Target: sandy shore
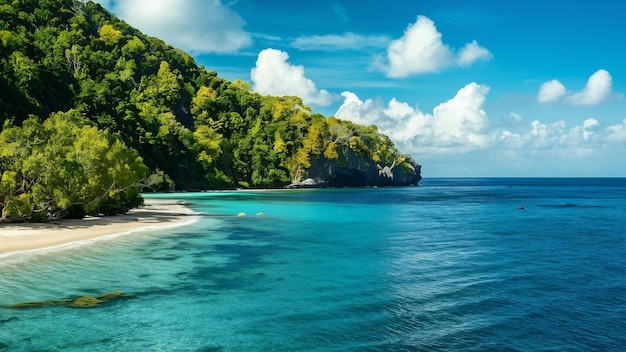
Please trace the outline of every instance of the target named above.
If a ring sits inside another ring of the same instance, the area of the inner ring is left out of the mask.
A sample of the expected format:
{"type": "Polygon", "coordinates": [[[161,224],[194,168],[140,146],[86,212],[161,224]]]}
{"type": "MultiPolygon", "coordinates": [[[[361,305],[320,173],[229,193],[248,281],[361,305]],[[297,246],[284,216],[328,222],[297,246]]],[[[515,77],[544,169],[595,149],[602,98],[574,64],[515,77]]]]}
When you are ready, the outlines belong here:
{"type": "Polygon", "coordinates": [[[17,253],[56,248],[136,231],[185,225],[198,220],[199,216],[186,206],[176,203],[176,200],[156,199],[145,199],[145,205],[138,209],[133,209],[125,215],[105,217],[90,217],[80,220],[72,220],[54,221],[46,223],[10,224],[0,224],[0,258],[17,253]]]}

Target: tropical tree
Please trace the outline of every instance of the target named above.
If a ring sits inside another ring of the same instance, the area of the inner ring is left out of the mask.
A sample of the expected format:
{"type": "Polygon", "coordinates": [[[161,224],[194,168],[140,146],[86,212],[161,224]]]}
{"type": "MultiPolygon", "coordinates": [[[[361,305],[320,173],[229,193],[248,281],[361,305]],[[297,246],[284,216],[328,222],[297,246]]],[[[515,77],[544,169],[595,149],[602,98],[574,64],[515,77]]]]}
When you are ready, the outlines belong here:
{"type": "Polygon", "coordinates": [[[113,214],[122,213],[143,203],[141,197],[135,185],[149,173],[136,151],[125,146],[122,141],[106,131],[97,130],[97,127],[86,124],[84,119],[77,111],[71,110],[65,113],[54,113],[42,123],[36,118],[32,117],[26,120],[21,127],[5,127],[0,134],[0,205],[2,209],[1,221],[44,220],[53,218],[82,217],[86,215],[113,214]]]}

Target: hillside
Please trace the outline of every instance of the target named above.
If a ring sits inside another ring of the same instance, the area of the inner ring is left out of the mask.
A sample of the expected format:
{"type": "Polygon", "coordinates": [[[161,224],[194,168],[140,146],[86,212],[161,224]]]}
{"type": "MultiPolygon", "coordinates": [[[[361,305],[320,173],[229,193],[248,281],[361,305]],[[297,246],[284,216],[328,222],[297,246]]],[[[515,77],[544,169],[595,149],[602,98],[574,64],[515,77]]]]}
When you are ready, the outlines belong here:
{"type": "Polygon", "coordinates": [[[375,126],[362,126],[315,113],[297,97],[262,96],[251,91],[249,84],[239,81],[231,82],[219,77],[217,73],[197,64],[189,54],[167,45],[159,39],[147,36],[109,13],[97,3],[69,0],[0,0],[0,153],[0,203],[7,214],[3,219],[19,218],[52,205],[59,216],[67,216],[69,206],[79,206],[78,216],[85,211],[84,204],[92,204],[87,213],[103,212],[102,207],[93,205],[106,200],[113,203],[129,198],[120,211],[134,205],[131,188],[138,182],[153,189],[174,188],[179,190],[237,188],[281,188],[311,178],[316,185],[345,186],[416,184],[420,178],[420,166],[410,157],[399,152],[389,138],[379,133],[375,126]],[[95,181],[99,172],[109,173],[116,168],[127,170],[124,178],[95,181]],[[61,174],[77,175],[71,187],[58,180],[50,181],[61,174]],[[75,142],[88,137],[101,140],[100,149],[75,142]],[[75,193],[86,182],[93,182],[93,188],[77,199],[75,193]],[[114,146],[127,158],[103,157],[114,146]],[[64,143],[57,128],[66,128],[73,137],[64,143]],[[100,168],[87,166],[96,159],[100,168]],[[10,203],[23,210],[9,210],[10,203]],[[35,135],[41,143],[29,143],[35,135]],[[68,162],[55,163],[59,158],[68,162]]]}

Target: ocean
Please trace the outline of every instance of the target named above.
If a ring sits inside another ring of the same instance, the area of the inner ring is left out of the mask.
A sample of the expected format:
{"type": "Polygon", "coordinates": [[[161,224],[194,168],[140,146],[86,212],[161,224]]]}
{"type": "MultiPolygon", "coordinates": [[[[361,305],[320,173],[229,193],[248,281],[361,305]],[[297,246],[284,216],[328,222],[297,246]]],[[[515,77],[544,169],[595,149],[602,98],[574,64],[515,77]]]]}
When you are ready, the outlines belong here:
{"type": "Polygon", "coordinates": [[[200,220],[190,225],[129,235],[60,250],[0,259],[0,351],[623,351],[626,347],[626,178],[517,178],[449,179],[423,179],[417,187],[392,188],[326,189],[185,193],[146,196],[181,200],[202,215],[200,220]],[[16,309],[8,306],[18,303],[95,296],[112,291],[122,291],[128,295],[92,308],[73,308],[63,305],[16,309]]]}

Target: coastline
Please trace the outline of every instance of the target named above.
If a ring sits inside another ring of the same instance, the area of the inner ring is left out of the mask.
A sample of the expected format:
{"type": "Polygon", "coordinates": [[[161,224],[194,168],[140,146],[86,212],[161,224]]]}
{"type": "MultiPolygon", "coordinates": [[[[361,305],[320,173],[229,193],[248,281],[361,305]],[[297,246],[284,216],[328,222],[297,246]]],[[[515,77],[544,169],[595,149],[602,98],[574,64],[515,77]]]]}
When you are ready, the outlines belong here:
{"type": "Polygon", "coordinates": [[[200,216],[184,205],[172,199],[146,199],[144,205],[139,208],[130,210],[127,214],[123,215],[102,217],[87,217],[83,219],[55,221],[44,223],[18,223],[0,224],[0,259],[17,254],[57,249],[110,238],[139,231],[181,226],[196,222],[200,216]]]}

